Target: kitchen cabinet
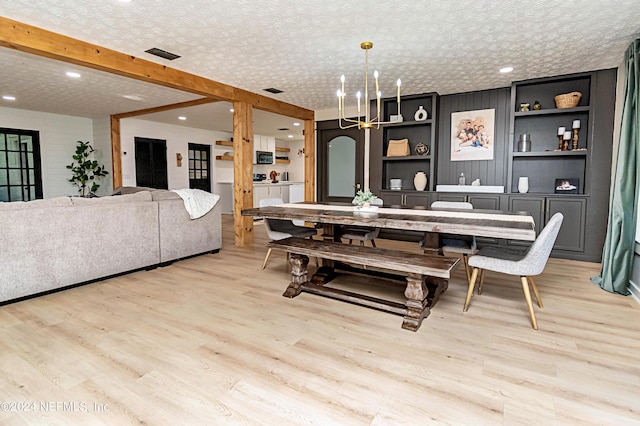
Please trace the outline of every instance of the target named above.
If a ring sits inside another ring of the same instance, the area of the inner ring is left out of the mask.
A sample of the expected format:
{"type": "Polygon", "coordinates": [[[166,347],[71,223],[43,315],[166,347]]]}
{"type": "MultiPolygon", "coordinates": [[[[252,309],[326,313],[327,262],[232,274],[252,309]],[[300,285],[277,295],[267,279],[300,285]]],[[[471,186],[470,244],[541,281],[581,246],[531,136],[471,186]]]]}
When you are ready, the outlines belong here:
{"type": "Polygon", "coordinates": [[[280,185],[274,184],[255,184],[253,190],[253,199],[255,207],[259,207],[259,202],[261,199],[274,198],[281,198],[285,204],[289,202],[289,185],[285,184],[280,185]]]}
{"type": "Polygon", "coordinates": [[[253,146],[253,164],[257,164],[257,151],[262,151],[271,152],[273,160],[272,164],[276,163],[275,162],[275,157],[276,147],[275,136],[254,135],[253,146]]]}

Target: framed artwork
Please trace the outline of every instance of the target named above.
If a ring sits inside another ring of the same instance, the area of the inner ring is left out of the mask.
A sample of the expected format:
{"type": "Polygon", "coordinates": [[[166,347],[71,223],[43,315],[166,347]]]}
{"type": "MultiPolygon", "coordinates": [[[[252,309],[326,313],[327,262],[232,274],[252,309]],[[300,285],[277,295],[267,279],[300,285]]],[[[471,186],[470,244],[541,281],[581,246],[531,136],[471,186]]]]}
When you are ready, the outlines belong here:
{"type": "Polygon", "coordinates": [[[455,112],[451,114],[451,161],[490,160],[494,160],[494,138],[495,116],[495,109],[472,110],[471,111],[455,112]]]}
{"type": "Polygon", "coordinates": [[[561,178],[559,179],[555,179],[555,193],[560,194],[577,194],[579,186],[579,179],[567,178],[561,178]]]}

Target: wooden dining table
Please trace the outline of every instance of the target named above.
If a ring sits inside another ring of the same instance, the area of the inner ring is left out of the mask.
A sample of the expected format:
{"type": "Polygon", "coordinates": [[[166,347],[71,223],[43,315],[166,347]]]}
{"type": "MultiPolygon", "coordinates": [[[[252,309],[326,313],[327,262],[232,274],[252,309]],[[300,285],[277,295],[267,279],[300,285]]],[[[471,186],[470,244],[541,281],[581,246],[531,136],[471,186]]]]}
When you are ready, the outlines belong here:
{"type": "MultiPolygon", "coordinates": [[[[314,203],[291,203],[243,210],[241,215],[273,219],[296,220],[318,224],[322,227],[322,237],[324,241],[340,242],[340,226],[354,226],[422,232],[424,236],[423,250],[425,255],[432,256],[441,255],[439,240],[439,234],[470,235],[480,237],[527,241],[535,241],[536,235],[533,217],[527,212],[500,211],[473,209],[469,210],[432,208],[421,208],[379,207],[375,212],[358,210],[354,205],[314,203]]],[[[337,269],[343,269],[353,272],[369,274],[378,274],[376,270],[359,269],[328,259],[322,259],[322,265],[310,280],[315,285],[323,285],[335,278],[337,269]]],[[[428,289],[421,302],[425,310],[434,306],[440,295],[448,287],[448,280],[437,276],[423,276],[424,287],[428,289]]],[[[325,295],[354,303],[372,307],[379,309],[380,302],[374,305],[369,302],[370,297],[351,294],[347,297],[336,297],[335,291],[327,291],[325,295]]],[[[296,296],[300,291],[300,286],[293,282],[283,295],[290,297],[296,296]]],[[[352,250],[355,255],[362,257],[362,247],[345,245],[340,250],[352,250]]],[[[308,286],[316,294],[323,294],[322,288],[308,286]]],[[[382,273],[388,279],[389,273],[382,273]]]]}

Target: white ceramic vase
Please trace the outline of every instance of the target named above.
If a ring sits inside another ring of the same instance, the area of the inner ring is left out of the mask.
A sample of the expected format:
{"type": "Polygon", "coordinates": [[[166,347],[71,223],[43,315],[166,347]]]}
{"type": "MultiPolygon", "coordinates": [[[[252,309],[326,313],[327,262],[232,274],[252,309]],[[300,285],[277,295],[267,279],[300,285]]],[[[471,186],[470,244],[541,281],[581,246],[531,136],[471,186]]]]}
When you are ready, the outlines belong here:
{"type": "Polygon", "coordinates": [[[520,177],[518,181],[518,191],[521,193],[527,193],[529,189],[529,184],[528,177],[520,177]]]}
{"type": "Polygon", "coordinates": [[[423,191],[426,187],[427,183],[427,177],[425,173],[423,172],[417,172],[414,177],[414,183],[415,189],[419,191],[423,191]]]}

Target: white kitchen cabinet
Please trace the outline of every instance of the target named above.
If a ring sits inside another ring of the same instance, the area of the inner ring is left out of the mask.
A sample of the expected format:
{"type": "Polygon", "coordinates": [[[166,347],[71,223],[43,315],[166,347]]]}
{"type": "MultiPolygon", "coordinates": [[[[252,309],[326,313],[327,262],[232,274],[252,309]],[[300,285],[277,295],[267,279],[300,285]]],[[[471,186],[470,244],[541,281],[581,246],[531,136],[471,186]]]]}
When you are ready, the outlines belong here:
{"type": "Polygon", "coordinates": [[[261,184],[255,184],[253,193],[254,207],[259,207],[259,202],[261,199],[274,198],[281,198],[285,204],[289,202],[289,185],[261,184]]]}
{"type": "Polygon", "coordinates": [[[275,137],[271,136],[267,136],[254,134],[253,143],[253,164],[257,164],[257,158],[256,151],[262,151],[271,152],[275,163],[275,152],[276,146],[275,137]]]}

